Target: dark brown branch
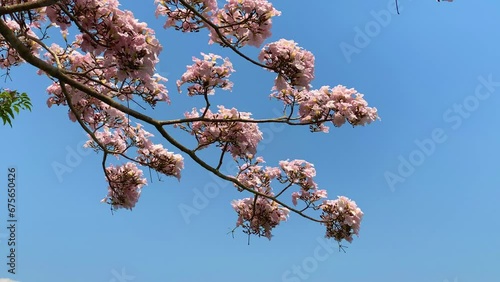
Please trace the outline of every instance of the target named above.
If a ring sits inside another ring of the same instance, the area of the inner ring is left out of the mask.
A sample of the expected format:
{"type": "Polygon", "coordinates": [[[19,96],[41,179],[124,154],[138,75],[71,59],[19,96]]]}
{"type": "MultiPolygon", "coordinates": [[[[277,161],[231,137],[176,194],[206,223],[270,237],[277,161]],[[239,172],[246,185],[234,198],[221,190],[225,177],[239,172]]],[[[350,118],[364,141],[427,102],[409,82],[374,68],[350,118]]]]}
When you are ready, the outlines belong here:
{"type": "Polygon", "coordinates": [[[40,0],[38,1],[28,2],[24,2],[19,4],[6,6],[0,6],[0,15],[4,15],[19,12],[27,11],[33,9],[45,7],[50,6],[60,1],[58,0],[40,0]]]}

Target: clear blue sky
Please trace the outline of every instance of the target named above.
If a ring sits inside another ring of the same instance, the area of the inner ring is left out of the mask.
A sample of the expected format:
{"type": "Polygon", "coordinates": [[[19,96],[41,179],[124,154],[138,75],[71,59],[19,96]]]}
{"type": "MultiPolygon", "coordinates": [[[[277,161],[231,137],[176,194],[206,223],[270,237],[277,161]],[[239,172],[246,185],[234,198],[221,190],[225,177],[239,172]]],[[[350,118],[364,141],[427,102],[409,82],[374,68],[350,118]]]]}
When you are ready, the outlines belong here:
{"type": "MultiPolygon", "coordinates": [[[[171,178],[158,181],[154,174],[135,209],[111,214],[108,206],[98,202],[106,193],[106,183],[100,166],[101,156],[80,148],[86,138],[77,124],[68,120],[66,107],[46,107],[48,79],[37,76],[32,68],[24,67],[12,72],[13,81],[0,85],[29,93],[34,103],[33,112],[22,112],[14,121],[14,128],[0,126],[1,176],[5,188],[8,167],[15,166],[18,172],[18,262],[16,275],[8,274],[5,262],[7,253],[6,229],[2,227],[0,276],[23,282],[148,282],[249,281],[420,282],[491,282],[500,280],[500,204],[500,140],[498,107],[500,103],[500,17],[500,2],[494,0],[445,2],[400,0],[401,14],[379,19],[388,11],[389,0],[317,1],[308,5],[294,1],[275,1],[275,6],[284,13],[274,20],[273,40],[292,39],[316,55],[316,76],[313,87],[342,84],[364,93],[370,105],[378,108],[382,121],[360,128],[331,128],[329,134],[310,134],[306,128],[261,127],[267,139],[259,149],[271,166],[281,159],[306,159],[316,165],[320,187],[328,189],[330,196],[345,195],[355,200],[365,213],[360,234],[344,253],[324,243],[324,227],[294,215],[274,232],[274,239],[252,237],[250,246],[245,235],[238,229],[234,238],[227,234],[237,220],[229,201],[241,196],[232,186],[215,181],[209,174],[187,159],[181,182],[171,178]],[[214,196],[186,221],[179,209],[180,204],[193,206],[195,191],[203,191],[209,186],[214,196]],[[58,176],[53,167],[57,162],[71,170],[58,176]],[[349,56],[339,46],[358,48],[349,56]]],[[[176,92],[175,83],[195,54],[212,52],[230,56],[237,72],[232,75],[235,86],[231,93],[217,92],[214,102],[253,112],[255,117],[269,117],[282,105],[268,99],[273,76],[216,46],[207,46],[207,32],[186,35],[160,28],[164,19],[155,20],[153,1],[123,1],[123,7],[133,10],[136,16],[157,29],[157,36],[165,47],[158,70],[167,77],[172,105],[158,107],[154,117],[169,118],[201,105],[203,101],[188,98],[176,92]]],[[[2,225],[6,223],[6,193],[0,195],[2,225]]],[[[255,58],[258,50],[250,47],[243,50],[255,58]]]]}

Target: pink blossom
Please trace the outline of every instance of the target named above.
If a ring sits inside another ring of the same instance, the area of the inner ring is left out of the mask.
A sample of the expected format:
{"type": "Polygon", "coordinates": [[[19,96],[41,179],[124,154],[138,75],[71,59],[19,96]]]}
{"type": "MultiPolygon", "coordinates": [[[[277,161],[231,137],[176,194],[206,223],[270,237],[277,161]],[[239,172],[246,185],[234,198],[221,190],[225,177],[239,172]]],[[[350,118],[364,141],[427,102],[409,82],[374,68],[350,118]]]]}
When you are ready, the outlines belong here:
{"type": "Polygon", "coordinates": [[[275,227],[282,221],[286,221],[289,214],[289,210],[283,207],[281,207],[274,201],[261,197],[257,197],[257,199],[251,198],[247,198],[238,200],[234,200],[231,204],[234,209],[238,214],[236,226],[243,226],[245,234],[253,234],[266,237],[270,240],[272,236],[271,231],[275,227]]]}
{"type": "Polygon", "coordinates": [[[115,209],[121,208],[132,209],[139,199],[142,187],[147,183],[146,179],[143,176],[143,172],[134,164],[130,162],[116,167],[112,165],[106,168],[106,179],[109,185],[108,190],[108,195],[101,202],[106,202],[111,205],[115,209]]]}
{"type": "Polygon", "coordinates": [[[286,89],[287,85],[309,89],[310,87],[310,83],[314,78],[314,63],[315,59],[312,53],[297,46],[297,43],[291,40],[280,39],[279,41],[268,44],[263,48],[259,55],[259,60],[269,67],[273,69],[278,75],[275,81],[275,85],[273,90],[279,91],[286,89]]]}
{"type": "Polygon", "coordinates": [[[215,88],[220,88],[226,90],[231,90],[233,83],[227,79],[234,70],[231,63],[228,58],[224,58],[222,65],[218,65],[217,61],[223,58],[217,55],[201,53],[203,57],[203,61],[193,56],[194,65],[187,66],[187,71],[182,75],[181,79],[177,81],[177,85],[179,92],[181,92],[180,88],[183,84],[188,83],[193,85],[188,87],[188,95],[191,96],[196,95],[213,94],[215,88]]]}
{"type": "Polygon", "coordinates": [[[297,100],[299,105],[299,114],[302,122],[313,123],[310,127],[312,131],[328,131],[328,127],[324,126],[324,122],[331,121],[337,128],[347,122],[354,126],[365,125],[379,119],[376,108],[368,107],[368,103],[364,100],[363,95],[359,93],[353,88],[349,89],[341,85],[331,88],[325,85],[318,90],[305,91],[301,92],[297,100]]]}
{"type": "MultiPolygon", "coordinates": [[[[196,32],[205,27],[205,23],[201,19],[197,17],[195,13],[185,7],[177,0],[155,0],[155,4],[157,5],[156,12],[156,17],[162,16],[166,16],[167,20],[164,25],[164,28],[174,27],[176,30],[180,30],[183,32],[196,32]]],[[[211,20],[217,9],[217,0],[187,0],[186,2],[191,6],[199,13],[211,20]]]]}
{"type": "Polygon", "coordinates": [[[325,190],[319,190],[315,188],[308,190],[302,189],[298,192],[293,192],[292,195],[292,203],[293,203],[295,207],[297,204],[297,200],[300,199],[304,201],[307,205],[309,205],[323,198],[327,198],[327,191],[325,190]]]}
{"type": "Polygon", "coordinates": [[[139,162],[152,168],[155,170],[168,176],[173,176],[180,180],[181,175],[181,171],[184,167],[183,157],[179,154],[175,154],[164,149],[161,144],[151,145],[151,146],[137,149],[139,156],[136,158],[139,162]]]}
{"type": "Polygon", "coordinates": [[[320,207],[323,212],[321,216],[325,223],[327,231],[325,236],[328,238],[333,238],[339,242],[344,239],[351,243],[353,239],[352,234],[359,235],[360,225],[363,217],[363,213],[360,208],[358,208],[355,202],[343,196],[339,196],[337,200],[325,200],[320,207]]]}
{"type": "Polygon", "coordinates": [[[303,160],[294,160],[290,161],[286,160],[287,161],[280,161],[279,164],[281,168],[284,172],[289,182],[296,184],[306,191],[310,189],[316,189],[317,185],[312,178],[316,175],[316,171],[313,164],[303,160]]]}
{"type": "MultiPolygon", "coordinates": [[[[104,127],[102,131],[98,131],[94,134],[100,143],[105,146],[107,150],[120,154],[125,152],[127,148],[126,137],[121,129],[115,129],[111,130],[107,127],[104,127]]],[[[97,148],[98,146],[94,140],[90,140],[85,143],[84,147],[88,147],[97,148]]]]}
{"type": "MultiPolygon", "coordinates": [[[[262,133],[256,124],[251,122],[231,121],[233,119],[242,119],[251,121],[251,114],[246,112],[238,112],[235,108],[227,109],[223,106],[218,106],[219,110],[217,113],[213,113],[208,109],[203,117],[210,119],[228,120],[223,122],[197,121],[188,123],[188,131],[195,136],[198,141],[198,149],[203,149],[210,145],[215,143],[225,151],[229,151],[234,158],[238,157],[245,158],[249,155],[255,155],[258,143],[262,140],[262,133]]],[[[196,118],[201,116],[195,108],[193,111],[185,114],[186,118],[196,118]]],[[[205,112],[204,108],[199,112],[205,112]]]]}
{"type": "MultiPolygon", "coordinates": [[[[236,179],[246,187],[265,194],[272,196],[274,195],[272,191],[271,185],[271,181],[276,178],[280,177],[281,173],[278,167],[270,167],[268,166],[264,168],[258,164],[262,163],[264,162],[262,157],[258,157],[255,164],[245,164],[241,167],[236,179]]],[[[243,191],[241,187],[237,187],[239,191],[243,191]]]]}
{"type": "MultiPolygon", "coordinates": [[[[53,44],[50,49],[56,53],[61,64],[69,67],[71,72],[84,73],[86,75],[75,75],[74,79],[93,88],[103,94],[121,99],[132,99],[132,95],[140,96],[144,101],[153,106],[159,101],[169,102],[167,91],[163,83],[167,80],[155,73],[155,65],[159,62],[158,57],[162,47],[154,34],[154,30],[148,28],[146,23],[137,21],[131,11],[123,11],[118,8],[118,1],[114,0],[99,1],[95,0],[81,0],[77,1],[62,1],[62,5],[72,12],[72,16],[79,19],[80,28],[88,32],[76,34],[75,41],[65,49],[53,44]],[[81,54],[78,49],[86,53],[81,54]]],[[[47,15],[50,21],[60,26],[61,30],[66,30],[72,23],[58,4],[47,7],[47,15]]],[[[46,61],[52,64],[56,63],[55,59],[48,53],[46,61]]]]}
{"type": "MultiPolygon", "coordinates": [[[[219,32],[235,47],[241,47],[247,45],[260,47],[266,38],[271,37],[272,17],[278,16],[282,13],[275,9],[271,3],[266,0],[228,0],[223,9],[218,9],[213,18],[214,22],[219,28],[219,32]]],[[[224,46],[225,45],[213,28],[210,28],[210,43],[218,43],[224,46]]]]}

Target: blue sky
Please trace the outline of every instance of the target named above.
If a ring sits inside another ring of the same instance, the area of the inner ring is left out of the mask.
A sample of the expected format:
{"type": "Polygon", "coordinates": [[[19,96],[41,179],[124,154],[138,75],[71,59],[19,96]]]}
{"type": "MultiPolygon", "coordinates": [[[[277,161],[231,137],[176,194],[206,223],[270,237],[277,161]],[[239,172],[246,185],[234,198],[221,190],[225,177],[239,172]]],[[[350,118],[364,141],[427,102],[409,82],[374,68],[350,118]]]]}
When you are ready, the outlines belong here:
{"type": "MultiPolygon", "coordinates": [[[[282,159],[305,159],[315,164],[317,171],[316,182],[332,196],[344,195],[355,200],[365,213],[360,234],[344,253],[323,238],[324,227],[294,215],[275,230],[273,240],[253,237],[249,246],[246,236],[238,229],[233,239],[228,233],[237,221],[229,201],[242,196],[230,185],[217,180],[188,159],[181,179],[151,177],[134,211],[121,210],[112,215],[108,206],[98,202],[106,193],[106,183],[100,167],[101,156],[80,147],[86,138],[79,126],[67,119],[67,108],[46,106],[48,79],[36,75],[34,69],[26,66],[13,71],[12,80],[0,85],[29,93],[35,106],[32,112],[22,112],[13,122],[14,127],[0,126],[1,169],[3,180],[7,178],[7,167],[15,167],[18,172],[17,275],[8,274],[5,262],[7,251],[6,228],[0,233],[1,259],[0,276],[23,282],[59,282],[246,281],[431,282],[499,281],[500,273],[500,222],[496,217],[500,213],[499,132],[496,128],[500,118],[496,111],[500,102],[500,37],[498,33],[500,1],[437,3],[433,1],[400,1],[401,15],[395,15],[391,1],[386,0],[316,1],[316,7],[301,5],[296,1],[274,1],[282,15],[274,20],[273,36],[268,42],[284,38],[294,40],[316,56],[316,77],[312,86],[344,84],[364,94],[370,105],[377,107],[382,120],[365,127],[331,128],[329,134],[309,133],[307,128],[261,127],[266,139],[258,150],[272,166],[282,159]],[[181,205],[195,206],[198,213],[185,218],[180,211],[181,205]],[[194,203],[197,194],[208,193],[208,200],[194,203]],[[68,171],[58,174],[53,165],[65,165],[68,171]],[[344,46],[356,51],[349,55],[344,46]]],[[[122,1],[123,7],[134,11],[137,17],[155,28],[164,47],[158,71],[167,77],[172,106],[159,106],[152,114],[159,118],[177,117],[186,110],[203,105],[202,101],[176,93],[175,83],[195,54],[212,52],[230,57],[236,70],[232,77],[235,84],[232,92],[217,92],[213,104],[223,104],[254,113],[255,118],[274,116],[281,104],[267,99],[274,76],[216,46],[207,46],[208,33],[184,34],[160,28],[164,19],[155,20],[153,1],[148,5],[134,1],[122,1]]],[[[250,47],[243,50],[255,58],[259,50],[250,47]]],[[[6,203],[5,199],[0,219],[6,224],[6,203]]],[[[213,152],[204,152],[207,158],[216,156],[213,152]]],[[[178,134],[179,140],[187,140],[183,134],[178,134]]],[[[235,172],[229,166],[222,171],[235,172]]]]}

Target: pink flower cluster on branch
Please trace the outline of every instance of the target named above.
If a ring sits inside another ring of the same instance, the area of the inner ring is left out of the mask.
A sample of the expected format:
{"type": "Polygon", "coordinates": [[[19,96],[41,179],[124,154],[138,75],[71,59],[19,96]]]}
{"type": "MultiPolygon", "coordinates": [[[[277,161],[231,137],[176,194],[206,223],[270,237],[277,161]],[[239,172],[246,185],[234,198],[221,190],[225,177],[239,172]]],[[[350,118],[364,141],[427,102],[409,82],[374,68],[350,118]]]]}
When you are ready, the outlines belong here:
{"type": "MultiPolygon", "coordinates": [[[[238,48],[248,45],[252,46],[259,47],[263,44],[264,40],[271,37],[272,17],[281,15],[281,12],[275,9],[271,3],[266,0],[228,0],[224,7],[216,12],[213,21],[217,26],[219,31],[230,44],[238,48]]],[[[226,45],[212,27],[210,35],[210,43],[218,43],[224,46],[226,45]]]]}
{"type": "MultiPolygon", "coordinates": [[[[164,25],[164,28],[174,27],[176,30],[180,30],[184,32],[197,32],[202,28],[206,26],[206,24],[201,18],[197,16],[195,12],[189,9],[177,0],[154,0],[157,6],[155,14],[157,18],[160,16],[166,16],[167,20],[164,25]]],[[[194,10],[198,13],[208,18],[211,18],[217,10],[217,0],[186,0],[185,2],[194,10]]]]}
{"type": "MultiPolygon", "coordinates": [[[[286,221],[289,215],[289,209],[281,206],[271,199],[256,195],[254,198],[246,198],[232,201],[233,209],[237,212],[238,216],[236,227],[242,227],[244,233],[267,237],[270,240],[272,236],[272,229],[278,226],[281,221],[286,221]]],[[[262,157],[257,157],[254,163],[247,162],[240,167],[240,171],[236,177],[239,182],[248,188],[274,198],[274,193],[271,186],[271,180],[281,177],[280,169],[275,167],[268,167],[264,168],[259,165],[265,162],[262,157]]],[[[239,191],[243,191],[242,188],[236,185],[239,191]]]]}
{"type": "Polygon", "coordinates": [[[247,158],[248,155],[255,155],[258,143],[262,140],[262,133],[258,128],[257,124],[249,122],[231,121],[233,119],[245,119],[251,121],[251,114],[246,112],[239,112],[236,108],[227,109],[223,106],[218,106],[219,112],[213,113],[208,109],[203,109],[199,112],[194,108],[191,113],[185,113],[185,118],[197,118],[202,116],[207,119],[226,120],[223,122],[197,121],[188,123],[186,130],[196,137],[198,144],[197,149],[202,149],[212,144],[216,144],[225,152],[230,152],[233,158],[247,158]],[[201,111],[203,114],[199,115],[201,111]]]}
{"type": "MultiPolygon", "coordinates": [[[[82,54],[71,47],[63,48],[57,44],[53,44],[45,55],[47,62],[54,65],[63,66],[67,66],[66,70],[71,72],[71,77],[75,80],[95,89],[100,93],[111,98],[117,98],[122,101],[127,100],[133,100],[134,96],[138,96],[153,108],[159,101],[170,102],[166,88],[163,83],[167,80],[157,74],[150,76],[146,75],[142,77],[127,77],[124,79],[119,79],[119,69],[113,66],[108,66],[105,59],[88,53],[82,54]]],[[[74,90],[73,93],[80,93],[78,99],[92,99],[86,94],[78,90],[74,90]]],[[[59,86],[53,84],[51,89],[46,89],[53,94],[62,92],[54,90],[59,86]]],[[[64,100],[60,97],[53,99],[58,100],[64,100]]],[[[77,43],[71,44],[76,47],[77,43]]]]}
{"type": "Polygon", "coordinates": [[[272,70],[278,74],[277,78],[275,80],[275,85],[273,89],[279,91],[286,89],[291,86],[309,89],[311,81],[314,79],[314,66],[315,58],[312,53],[297,46],[297,43],[291,40],[280,39],[279,41],[268,44],[261,51],[258,58],[262,62],[272,70]]]}
{"type": "Polygon", "coordinates": [[[321,218],[327,223],[325,223],[327,230],[325,237],[334,239],[339,242],[344,239],[349,242],[353,241],[352,235],[359,235],[360,224],[364,214],[357,206],[355,202],[343,196],[339,196],[337,200],[325,200],[320,207],[322,211],[321,218]]]}
{"type": "Polygon", "coordinates": [[[275,9],[271,3],[266,0],[228,0],[224,7],[219,9],[215,0],[187,0],[183,1],[175,0],[156,0],[156,16],[167,16],[164,28],[173,27],[184,32],[197,32],[201,29],[207,27],[210,31],[210,37],[209,44],[217,43],[223,46],[231,45],[236,48],[240,48],[246,45],[258,47],[261,46],[265,39],[271,37],[272,17],[278,16],[282,13],[275,9]]]}
{"type": "MultiPolygon", "coordinates": [[[[236,178],[244,186],[269,197],[267,198],[257,194],[254,198],[240,199],[231,203],[238,215],[236,227],[243,227],[245,234],[256,234],[260,236],[265,236],[270,239],[272,235],[272,229],[282,221],[286,220],[290,211],[288,208],[280,206],[275,200],[295,184],[300,190],[291,193],[293,206],[297,206],[297,199],[303,200],[306,206],[302,211],[310,208],[316,210],[321,209],[323,212],[321,216],[327,228],[327,237],[333,237],[340,242],[343,238],[351,243],[352,239],[347,231],[358,234],[363,213],[354,203],[345,197],[341,197],[337,200],[326,200],[321,204],[316,204],[319,200],[327,198],[327,191],[318,189],[313,179],[316,174],[314,167],[311,163],[303,160],[279,161],[279,167],[263,167],[259,165],[265,162],[262,157],[257,157],[253,163],[248,161],[241,166],[236,178]],[[273,190],[272,185],[273,179],[286,186],[276,196],[273,190]],[[271,225],[265,225],[270,221],[271,225]]],[[[244,190],[240,187],[236,186],[240,192],[244,190]]]]}
{"type": "Polygon", "coordinates": [[[115,168],[113,165],[105,170],[106,177],[110,183],[107,199],[107,203],[111,204],[114,209],[121,208],[131,209],[139,199],[141,187],[146,185],[146,179],[142,178],[142,170],[137,167],[134,162],[150,168],[158,172],[168,176],[173,176],[180,180],[181,175],[181,171],[184,167],[183,158],[180,154],[176,154],[169,152],[160,144],[154,144],[148,139],[154,135],[144,130],[139,123],[136,127],[127,126],[126,129],[118,128],[110,129],[105,126],[103,131],[98,131],[93,134],[97,140],[92,139],[86,142],[85,146],[117,155],[125,156],[128,149],[133,146],[137,147],[137,155],[134,159],[126,157],[133,162],[127,162],[125,165],[115,168]]]}
{"type": "Polygon", "coordinates": [[[78,26],[83,32],[76,37],[82,51],[91,53],[95,55],[103,54],[105,59],[105,66],[117,67],[119,79],[124,79],[130,76],[137,76],[143,78],[147,75],[152,76],[154,72],[154,67],[158,60],[158,55],[162,48],[154,34],[154,30],[148,28],[146,23],[137,21],[131,11],[123,11],[118,8],[119,2],[115,0],[64,0],[59,4],[48,7],[46,11],[49,19],[63,30],[71,26],[73,19],[77,19],[78,26]]]}
{"type": "Polygon", "coordinates": [[[303,160],[294,160],[290,161],[280,161],[279,164],[285,175],[284,179],[288,182],[298,185],[302,188],[306,190],[317,188],[317,184],[314,182],[313,177],[316,176],[316,171],[313,164],[303,160]]]}
{"type": "MultiPolygon", "coordinates": [[[[155,106],[158,101],[169,101],[166,88],[163,84],[166,79],[154,73],[154,66],[158,61],[158,55],[161,50],[161,46],[154,36],[154,31],[148,28],[146,24],[138,22],[131,12],[118,10],[118,1],[103,1],[83,0],[81,1],[65,1],[47,8],[47,15],[50,20],[60,26],[61,30],[65,31],[73,24],[77,25],[81,32],[72,43],[64,47],[54,44],[46,49],[46,62],[60,68],[64,68],[75,81],[82,83],[108,97],[120,100],[133,100],[133,96],[138,96],[151,106],[155,106]]],[[[183,167],[183,159],[180,155],[169,152],[160,144],[153,144],[148,138],[153,136],[139,125],[133,128],[125,114],[100,100],[70,86],[66,86],[64,90],[60,84],[56,82],[47,88],[50,95],[47,105],[68,105],[67,98],[71,98],[70,120],[81,121],[92,130],[92,135],[86,146],[117,156],[124,156],[136,163],[152,168],[160,173],[180,179],[180,172],[183,167]],[[137,155],[133,158],[126,155],[132,146],[137,147],[137,155]]],[[[114,208],[134,206],[140,195],[130,196],[125,205],[113,205],[114,208]]],[[[110,171],[106,170],[105,175],[109,176],[110,171]]]]}
{"type": "Polygon", "coordinates": [[[295,160],[291,161],[280,161],[280,166],[285,173],[285,176],[281,178],[281,182],[288,182],[300,186],[300,191],[292,193],[292,202],[296,207],[297,203],[298,198],[299,199],[305,202],[308,208],[314,203],[322,198],[327,198],[327,191],[317,189],[317,184],[314,182],[313,177],[316,176],[316,171],[313,164],[303,160],[295,160]]]}
{"type": "Polygon", "coordinates": [[[138,201],[143,186],[146,185],[147,181],[143,176],[142,170],[138,169],[136,165],[132,163],[127,163],[127,164],[116,167],[112,165],[106,168],[106,179],[108,182],[108,195],[101,201],[106,202],[111,205],[114,209],[123,208],[128,209],[132,209],[138,201]]]}
{"type": "Polygon", "coordinates": [[[151,146],[143,147],[138,149],[138,156],[136,159],[138,162],[151,168],[159,172],[168,176],[173,176],[180,180],[181,176],[181,171],[184,167],[183,158],[180,154],[176,154],[169,152],[164,148],[162,144],[156,144],[151,146]]]}
{"type": "Polygon", "coordinates": [[[155,144],[148,139],[154,135],[142,128],[142,125],[138,124],[136,127],[128,126],[123,129],[119,127],[111,130],[107,127],[103,127],[103,131],[97,131],[93,134],[97,141],[92,139],[86,142],[85,146],[117,155],[125,155],[128,149],[134,146],[137,148],[137,156],[132,160],[142,165],[149,167],[158,172],[168,176],[173,176],[180,180],[181,175],[181,171],[184,167],[183,157],[179,154],[175,154],[167,150],[160,144],[155,144]]]}
{"type": "Polygon", "coordinates": [[[338,128],[346,122],[354,126],[365,125],[379,119],[376,108],[368,107],[368,103],[364,100],[363,95],[359,93],[353,88],[349,89],[341,85],[331,88],[325,85],[318,90],[314,90],[301,93],[297,100],[299,107],[299,113],[301,121],[306,123],[313,122],[314,124],[310,125],[311,131],[319,131],[328,132],[328,128],[323,122],[330,121],[338,128]]]}
{"type": "Polygon", "coordinates": [[[217,55],[201,53],[203,57],[203,61],[193,56],[194,65],[187,66],[187,70],[177,82],[178,91],[181,92],[180,86],[186,83],[193,84],[188,87],[188,96],[199,95],[215,94],[214,88],[220,88],[226,90],[231,90],[233,83],[227,79],[234,70],[231,63],[228,58],[224,58],[222,65],[218,65],[217,61],[223,58],[217,55]]]}
{"type": "Polygon", "coordinates": [[[146,23],[139,22],[130,11],[123,11],[118,8],[118,1],[108,0],[103,1],[91,0],[72,1],[66,0],[61,3],[47,8],[47,15],[51,22],[60,26],[61,30],[66,31],[74,22],[81,31],[70,46],[63,48],[56,44],[52,45],[46,56],[49,63],[56,64],[59,59],[58,67],[67,66],[72,73],[75,80],[99,89],[101,93],[124,100],[131,99],[133,95],[137,95],[153,107],[157,101],[164,101],[169,102],[167,91],[162,83],[167,80],[155,73],[155,66],[159,61],[158,56],[162,48],[154,34],[154,30],[148,28],[146,23]],[[85,53],[80,53],[78,49],[85,53]]]}
{"type": "Polygon", "coordinates": [[[299,105],[299,117],[302,123],[310,124],[311,131],[319,131],[328,132],[328,127],[323,124],[330,120],[335,126],[339,127],[347,121],[354,126],[368,124],[378,119],[377,109],[369,107],[367,102],[363,99],[363,95],[353,89],[349,89],[344,86],[339,85],[331,89],[329,86],[324,86],[317,90],[310,90],[311,86],[310,84],[314,77],[314,56],[308,51],[301,48],[293,41],[281,39],[279,41],[268,44],[263,48],[258,59],[272,70],[278,74],[275,82],[271,96],[284,102],[285,106],[293,107],[299,105]]]}
{"type": "Polygon", "coordinates": [[[126,124],[128,120],[124,113],[95,98],[90,96],[83,92],[70,87],[65,87],[66,93],[64,93],[60,83],[55,82],[46,89],[50,96],[47,101],[48,108],[54,105],[69,105],[65,95],[70,96],[72,106],[75,112],[69,110],[69,117],[74,123],[78,119],[89,125],[91,129],[96,130],[101,127],[116,128],[126,124]]]}
{"type": "MultiPolygon", "coordinates": [[[[272,194],[271,181],[276,178],[280,177],[281,173],[279,168],[273,167],[267,167],[263,169],[263,167],[258,165],[265,162],[262,157],[257,157],[254,164],[245,163],[241,166],[239,172],[237,176],[237,180],[245,186],[253,190],[263,193],[271,195],[272,194]]],[[[236,186],[240,192],[244,190],[240,187],[236,186]]]]}
{"type": "Polygon", "coordinates": [[[288,217],[289,209],[281,207],[274,201],[266,198],[255,196],[255,198],[247,198],[239,200],[234,200],[232,203],[233,208],[238,214],[237,226],[242,226],[245,234],[253,234],[266,237],[270,240],[272,236],[271,231],[274,228],[282,221],[286,221],[288,217]]]}
{"type": "MultiPolygon", "coordinates": [[[[105,150],[112,152],[118,155],[123,154],[128,149],[127,138],[123,133],[123,131],[119,128],[111,130],[107,127],[103,127],[101,131],[94,132],[95,137],[100,141],[98,142],[105,146],[105,150]]],[[[87,147],[91,147],[98,148],[98,147],[93,140],[85,142],[87,147]]]]}

